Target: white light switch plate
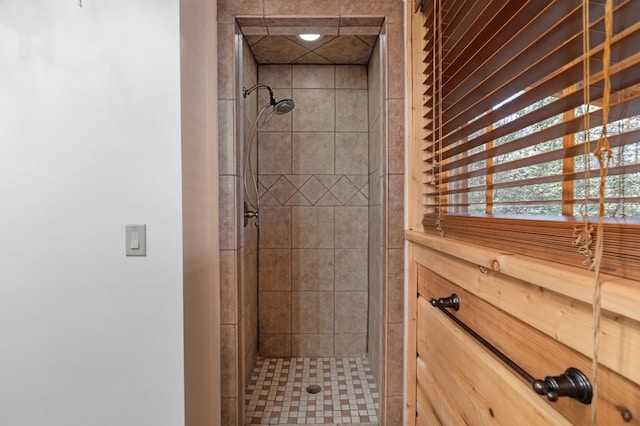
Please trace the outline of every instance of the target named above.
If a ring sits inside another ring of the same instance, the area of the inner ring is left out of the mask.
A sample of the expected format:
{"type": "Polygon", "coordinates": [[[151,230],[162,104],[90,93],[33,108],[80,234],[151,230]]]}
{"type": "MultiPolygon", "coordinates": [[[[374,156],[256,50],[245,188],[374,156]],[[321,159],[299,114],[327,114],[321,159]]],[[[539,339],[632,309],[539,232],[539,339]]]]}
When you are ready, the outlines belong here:
{"type": "Polygon", "coordinates": [[[146,224],[129,224],[125,226],[126,242],[126,256],[146,256],[146,224]]]}

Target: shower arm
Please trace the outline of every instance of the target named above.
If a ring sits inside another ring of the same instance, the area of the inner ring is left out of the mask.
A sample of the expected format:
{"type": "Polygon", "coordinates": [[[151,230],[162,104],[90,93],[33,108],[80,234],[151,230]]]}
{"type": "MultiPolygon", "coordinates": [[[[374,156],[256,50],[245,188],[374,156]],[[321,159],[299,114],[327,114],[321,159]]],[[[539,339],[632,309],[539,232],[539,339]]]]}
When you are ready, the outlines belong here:
{"type": "Polygon", "coordinates": [[[270,98],[270,105],[275,107],[276,103],[275,98],[273,92],[273,91],[270,85],[262,83],[259,83],[247,89],[248,88],[243,87],[242,91],[243,95],[243,98],[245,98],[251,93],[255,90],[259,88],[265,88],[268,90],[270,98]]]}

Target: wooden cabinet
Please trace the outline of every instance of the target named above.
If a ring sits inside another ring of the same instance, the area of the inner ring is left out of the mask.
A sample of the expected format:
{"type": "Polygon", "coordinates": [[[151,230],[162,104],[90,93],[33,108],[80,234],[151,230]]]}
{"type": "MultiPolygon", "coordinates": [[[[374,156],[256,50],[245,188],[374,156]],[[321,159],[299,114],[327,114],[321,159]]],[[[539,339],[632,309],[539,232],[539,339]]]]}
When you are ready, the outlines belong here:
{"type": "MultiPolygon", "coordinates": [[[[461,309],[453,314],[535,378],[560,375],[569,367],[576,367],[592,379],[593,325],[592,306],[586,301],[592,282],[580,281],[588,276],[588,271],[575,271],[559,268],[558,273],[567,279],[566,286],[553,289],[536,272],[547,272],[543,267],[553,265],[530,263],[532,280],[521,279],[529,260],[427,236],[409,235],[413,239],[409,251],[409,285],[407,343],[407,424],[432,425],[482,424],[581,425],[591,424],[592,407],[566,397],[552,403],[534,392],[530,384],[442,312],[429,303],[429,299],[458,294],[461,309]],[[581,285],[585,294],[579,292],[581,285]]],[[[598,425],[640,424],[640,323],[631,312],[639,283],[615,281],[617,286],[603,286],[603,305],[609,308],[602,310],[598,378],[598,425]],[[622,304],[618,311],[611,308],[619,290],[625,288],[632,304],[622,304]]]]}

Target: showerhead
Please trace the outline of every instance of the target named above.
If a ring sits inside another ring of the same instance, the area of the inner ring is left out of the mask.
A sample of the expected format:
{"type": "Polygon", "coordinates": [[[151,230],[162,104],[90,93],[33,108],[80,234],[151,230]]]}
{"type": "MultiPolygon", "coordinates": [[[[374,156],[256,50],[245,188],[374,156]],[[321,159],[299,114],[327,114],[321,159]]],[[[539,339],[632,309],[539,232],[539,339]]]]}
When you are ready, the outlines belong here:
{"type": "Polygon", "coordinates": [[[271,86],[263,83],[259,83],[248,89],[243,87],[243,97],[245,98],[253,91],[258,88],[266,88],[269,93],[269,100],[270,104],[273,108],[273,112],[277,115],[282,115],[286,114],[290,112],[294,109],[295,105],[294,101],[291,99],[283,99],[279,101],[276,101],[271,86]]]}
{"type": "Polygon", "coordinates": [[[273,112],[277,115],[282,115],[286,114],[290,112],[294,109],[295,105],[295,102],[291,99],[283,99],[273,104],[273,112]]]}

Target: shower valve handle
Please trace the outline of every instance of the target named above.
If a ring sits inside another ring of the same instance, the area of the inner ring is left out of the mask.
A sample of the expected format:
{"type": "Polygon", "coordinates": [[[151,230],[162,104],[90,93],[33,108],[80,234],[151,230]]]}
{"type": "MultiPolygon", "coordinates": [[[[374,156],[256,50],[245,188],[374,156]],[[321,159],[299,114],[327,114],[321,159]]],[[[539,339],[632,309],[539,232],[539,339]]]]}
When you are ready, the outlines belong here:
{"type": "Polygon", "coordinates": [[[244,218],[250,219],[249,218],[257,217],[258,216],[258,212],[257,211],[245,210],[244,213],[244,218]]]}
{"type": "Polygon", "coordinates": [[[244,226],[246,227],[248,224],[250,218],[256,218],[256,226],[258,226],[258,215],[259,215],[258,211],[249,210],[248,205],[248,204],[245,200],[244,205],[244,226]]]}

